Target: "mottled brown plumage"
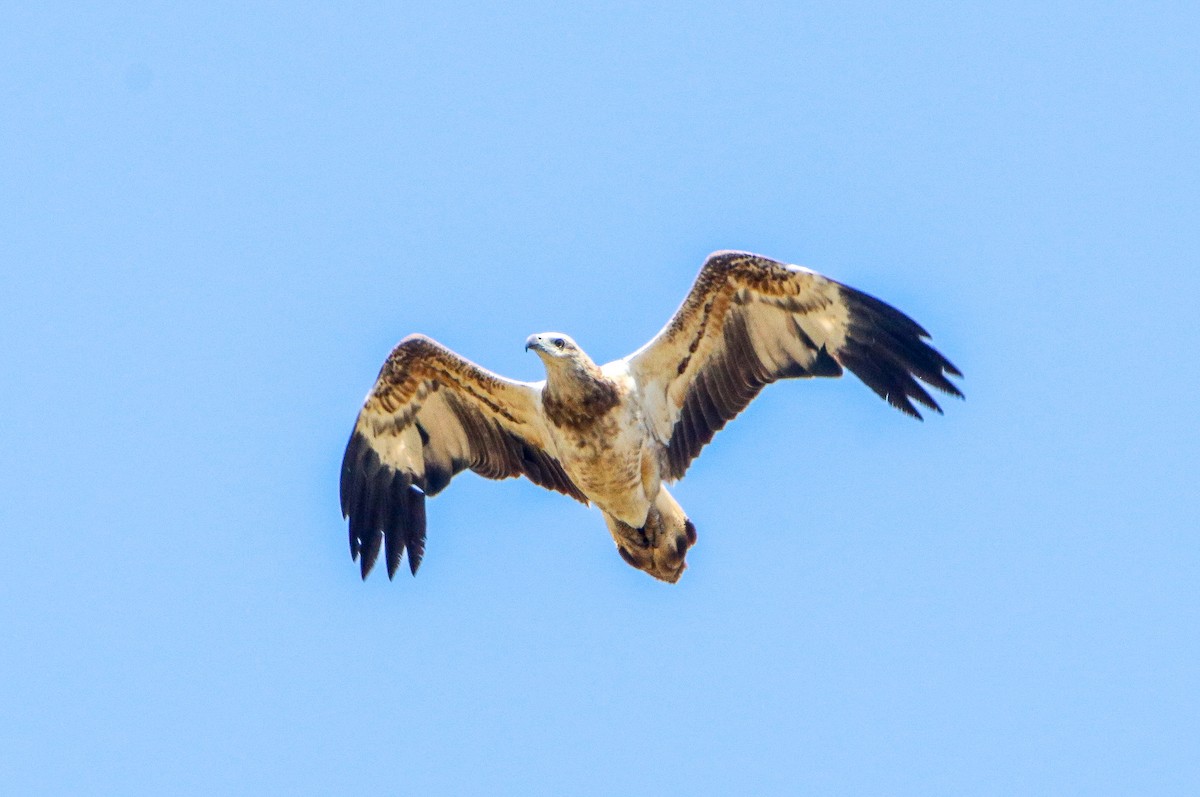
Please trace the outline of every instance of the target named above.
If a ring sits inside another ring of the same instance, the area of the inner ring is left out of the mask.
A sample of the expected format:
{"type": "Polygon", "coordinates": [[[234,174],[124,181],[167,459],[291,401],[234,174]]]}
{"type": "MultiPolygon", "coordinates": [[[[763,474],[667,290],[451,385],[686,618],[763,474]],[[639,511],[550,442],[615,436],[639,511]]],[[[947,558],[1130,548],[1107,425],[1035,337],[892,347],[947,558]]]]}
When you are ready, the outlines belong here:
{"type": "Polygon", "coordinates": [[[580,390],[574,395],[560,395],[547,388],[543,390],[542,397],[543,408],[547,419],[556,427],[583,430],[615,407],[619,401],[618,390],[612,382],[600,375],[582,383],[580,390]]]}

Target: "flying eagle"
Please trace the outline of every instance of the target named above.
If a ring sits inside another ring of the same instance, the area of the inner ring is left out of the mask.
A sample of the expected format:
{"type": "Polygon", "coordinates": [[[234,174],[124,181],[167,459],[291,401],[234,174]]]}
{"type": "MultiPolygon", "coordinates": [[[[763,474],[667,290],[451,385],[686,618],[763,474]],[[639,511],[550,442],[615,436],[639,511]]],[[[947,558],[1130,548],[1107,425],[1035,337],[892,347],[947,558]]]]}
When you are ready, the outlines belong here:
{"type": "Polygon", "coordinates": [[[892,406],[919,419],[914,402],[940,413],[940,407],[917,380],[959,398],[963,394],[946,376],[962,373],[924,340],[930,336],[920,325],[890,305],[806,268],[748,253],[724,251],[708,256],[688,296],[664,328],[641,349],[624,358],[598,367],[569,335],[553,332],[531,335],[524,344],[541,358],[548,378],[534,383],[511,380],[486,370],[427,337],[410,334],[390,353],[358,416],[344,456],[340,488],[342,516],[349,519],[349,546],[365,580],[383,547],[390,579],[407,549],[409,570],[415,575],[426,548],[425,498],[439,493],[465,468],[495,480],[524,475],[536,484],[599,507],[623,560],[656,578],[675,583],[684,571],[686,551],[697,541],[696,528],[664,484],[680,479],[703,447],[769,383],[784,378],[837,377],[847,368],[892,406]]]}

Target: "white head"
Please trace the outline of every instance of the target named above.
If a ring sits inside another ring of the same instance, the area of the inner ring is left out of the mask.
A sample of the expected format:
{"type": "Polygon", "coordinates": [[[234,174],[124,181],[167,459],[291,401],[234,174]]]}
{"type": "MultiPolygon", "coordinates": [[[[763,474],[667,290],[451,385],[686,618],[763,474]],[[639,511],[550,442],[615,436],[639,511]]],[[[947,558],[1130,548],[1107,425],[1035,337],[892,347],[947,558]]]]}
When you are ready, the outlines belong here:
{"type": "Polygon", "coordinates": [[[526,350],[533,350],[542,360],[548,371],[575,370],[590,371],[595,369],[595,365],[569,335],[557,332],[546,332],[532,335],[528,338],[525,346],[526,350]]]}

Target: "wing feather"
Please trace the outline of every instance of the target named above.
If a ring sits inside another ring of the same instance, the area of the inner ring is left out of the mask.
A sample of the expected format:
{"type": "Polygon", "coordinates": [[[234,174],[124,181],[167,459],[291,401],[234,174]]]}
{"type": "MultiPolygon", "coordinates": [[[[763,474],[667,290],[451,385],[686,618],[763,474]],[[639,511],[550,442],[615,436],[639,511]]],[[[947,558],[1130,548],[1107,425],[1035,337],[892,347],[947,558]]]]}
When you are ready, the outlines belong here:
{"type": "Polygon", "coordinates": [[[706,260],[689,295],[663,330],[643,348],[626,358],[656,436],[665,447],[666,477],[680,478],[698,453],[726,423],[742,411],[764,386],[782,378],[839,377],[846,367],[895,408],[919,419],[920,415],[913,402],[940,413],[940,407],[920,382],[959,398],[963,394],[947,377],[962,373],[926,341],[930,334],[912,319],[882,301],[799,266],[783,264],[751,253],[717,252],[706,260]]]}
{"type": "Polygon", "coordinates": [[[383,549],[389,577],[393,577],[407,549],[410,571],[415,575],[424,553],[426,532],[425,499],[442,491],[456,474],[468,468],[492,480],[524,475],[538,485],[563,493],[586,503],[586,499],[564,471],[555,455],[546,447],[552,445],[542,415],[539,385],[505,379],[478,366],[428,338],[414,334],[398,344],[384,364],[356,422],[343,458],[340,491],[342,514],[348,519],[350,549],[365,579],[383,549]]]}

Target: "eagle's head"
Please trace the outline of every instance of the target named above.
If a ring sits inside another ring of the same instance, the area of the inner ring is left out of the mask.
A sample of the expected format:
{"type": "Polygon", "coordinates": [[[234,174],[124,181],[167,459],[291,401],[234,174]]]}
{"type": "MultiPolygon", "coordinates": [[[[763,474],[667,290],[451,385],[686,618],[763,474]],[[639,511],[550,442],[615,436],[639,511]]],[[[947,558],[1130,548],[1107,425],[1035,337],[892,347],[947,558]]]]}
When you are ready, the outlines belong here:
{"type": "Polygon", "coordinates": [[[571,358],[575,355],[582,353],[578,346],[572,338],[564,333],[554,332],[547,332],[531,335],[526,339],[525,350],[534,350],[548,365],[550,360],[562,358],[571,358]]]}
{"type": "Polygon", "coordinates": [[[534,351],[541,359],[548,370],[573,370],[578,369],[589,371],[595,367],[594,363],[570,336],[559,332],[546,332],[532,335],[526,340],[525,349],[534,351]]]}

